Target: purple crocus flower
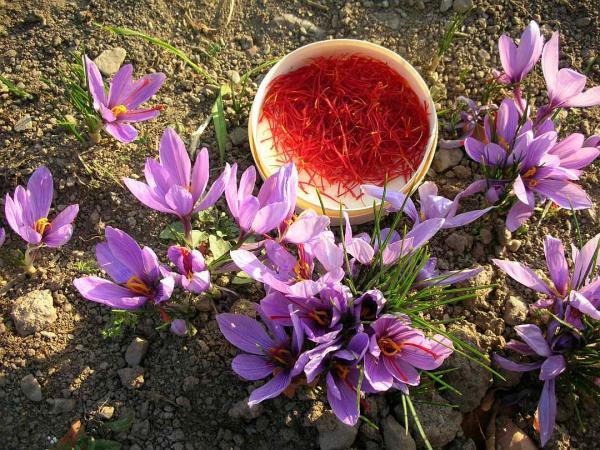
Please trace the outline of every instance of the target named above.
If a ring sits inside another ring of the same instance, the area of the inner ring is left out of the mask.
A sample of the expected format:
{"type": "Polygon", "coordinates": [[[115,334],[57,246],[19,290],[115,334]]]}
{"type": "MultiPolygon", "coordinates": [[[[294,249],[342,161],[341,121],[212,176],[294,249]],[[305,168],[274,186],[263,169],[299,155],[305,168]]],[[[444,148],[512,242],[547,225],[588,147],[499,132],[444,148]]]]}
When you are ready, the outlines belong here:
{"type": "MultiPolygon", "coordinates": [[[[308,360],[304,369],[306,375],[307,383],[311,383],[320,375],[325,373],[328,402],[337,418],[343,423],[352,426],[357,423],[360,413],[357,403],[358,385],[360,374],[358,366],[367,350],[369,342],[368,334],[359,331],[349,341],[345,346],[341,340],[324,343],[305,353],[308,360]]],[[[360,388],[360,392],[377,393],[370,385],[367,379],[363,379],[360,388]]]]}
{"type": "Polygon", "coordinates": [[[600,86],[591,88],[583,93],[586,83],[587,77],[571,69],[564,68],[559,70],[559,32],[554,32],[551,38],[544,47],[542,55],[542,68],[547,87],[549,101],[548,105],[540,109],[538,116],[538,122],[543,122],[556,108],[583,107],[587,107],[600,104],[600,86]]]}
{"type": "Polygon", "coordinates": [[[422,332],[412,327],[408,318],[404,316],[383,315],[370,325],[369,331],[371,332],[368,351],[365,356],[365,377],[376,390],[385,391],[391,388],[394,383],[416,386],[420,381],[420,376],[417,369],[430,370],[438,368],[453,351],[452,341],[438,334],[431,339],[426,338],[422,332]]]}
{"type": "MultiPolygon", "coordinates": [[[[458,227],[466,225],[476,220],[489,211],[493,207],[457,214],[460,200],[464,197],[469,196],[479,191],[478,185],[472,185],[458,194],[453,201],[438,195],[438,189],[434,182],[425,182],[418,188],[420,211],[418,211],[413,201],[402,192],[390,191],[386,191],[385,196],[385,200],[390,203],[389,211],[400,211],[404,205],[404,211],[411,219],[415,225],[427,220],[440,218],[445,220],[440,228],[446,229],[458,227]]],[[[362,185],[363,192],[376,198],[381,199],[384,193],[383,188],[370,185],[362,185]]]]}
{"type": "Polygon", "coordinates": [[[170,332],[178,336],[184,336],[188,333],[187,324],[185,320],[181,319],[174,319],[171,323],[170,328],[170,332]]]}
{"type": "Polygon", "coordinates": [[[0,246],[2,246],[4,244],[6,237],[5,229],[1,227],[0,228],[0,246]]]}
{"type": "Polygon", "coordinates": [[[546,444],[551,436],[555,423],[557,407],[555,389],[555,379],[566,370],[566,362],[563,355],[553,350],[554,337],[546,338],[538,326],[531,324],[514,326],[515,331],[522,340],[510,340],[505,347],[523,355],[540,357],[538,362],[516,363],[499,355],[494,355],[494,359],[499,366],[507,370],[517,372],[525,372],[540,369],[539,379],[544,383],[536,414],[536,420],[542,446],[546,444]]]}
{"type": "Polygon", "coordinates": [[[96,64],[84,55],[84,62],[86,70],[89,91],[92,96],[94,109],[101,114],[105,130],[116,139],[121,142],[128,143],[136,139],[138,132],[130,123],[145,121],[157,117],[164,106],[158,106],[147,109],[140,109],[139,106],[153,96],[163,84],[166,76],[162,73],[151,73],[135,81],[132,78],[133,68],[131,64],[123,65],[112,79],[107,97],[102,77],[96,64]]]}
{"type": "Polygon", "coordinates": [[[255,381],[274,375],[269,381],[251,393],[248,404],[251,407],[267,399],[274,398],[283,392],[291,383],[294,378],[302,373],[306,359],[300,357],[302,350],[304,338],[300,324],[294,319],[291,337],[287,334],[284,328],[268,320],[265,316],[261,315],[262,320],[267,324],[270,334],[255,320],[246,316],[227,313],[223,313],[216,317],[220,329],[225,338],[236,347],[245,352],[236,356],[232,362],[232,368],[236,374],[247,380],[255,381]]]}
{"type": "Polygon", "coordinates": [[[210,287],[210,273],[207,268],[204,258],[201,252],[197,250],[191,250],[185,247],[175,245],[168,248],[167,255],[170,261],[176,266],[178,273],[168,272],[183,289],[190,292],[198,294],[207,291],[210,287]]]}
{"type": "Polygon", "coordinates": [[[370,238],[365,239],[364,236],[360,236],[354,237],[353,234],[352,229],[348,215],[346,211],[343,211],[343,215],[345,223],[344,240],[344,245],[346,252],[355,258],[360,264],[366,265],[370,264],[375,254],[375,250],[370,243],[370,238]]]}
{"type": "Polygon", "coordinates": [[[377,319],[385,306],[386,300],[381,291],[373,289],[365,292],[353,302],[353,306],[356,322],[365,321],[373,321],[377,319]]]}
{"type": "Polygon", "coordinates": [[[335,243],[332,236],[321,234],[318,240],[310,245],[302,244],[297,245],[298,258],[289,253],[282,245],[272,240],[266,240],[264,244],[269,265],[260,260],[255,254],[247,250],[242,249],[231,251],[230,256],[237,267],[253,279],[262,283],[271,288],[283,293],[298,297],[311,297],[320,292],[326,285],[339,282],[343,279],[344,275],[343,265],[344,261],[343,251],[335,243]],[[324,269],[324,273],[313,281],[314,260],[316,259],[324,269]]]}
{"type": "Polygon", "coordinates": [[[460,270],[440,272],[437,266],[437,258],[433,257],[430,257],[415,279],[416,283],[415,287],[418,289],[428,286],[445,286],[455,284],[464,281],[473,277],[480,273],[484,268],[479,268],[464,270],[460,270]]]}
{"type": "Polygon", "coordinates": [[[538,24],[532,20],[522,34],[518,47],[511,38],[506,35],[502,35],[499,40],[498,46],[503,69],[503,73],[497,75],[496,79],[501,83],[508,84],[513,84],[518,83],[523,80],[540,58],[543,47],[543,39],[538,24]]]}
{"type": "Polygon", "coordinates": [[[583,135],[579,133],[574,133],[557,143],[549,150],[548,154],[558,157],[560,161],[559,166],[571,180],[577,180],[582,173],[584,168],[591,164],[600,154],[600,150],[591,139],[585,140],[583,135]]]}
{"type": "Polygon", "coordinates": [[[226,164],[224,171],[215,181],[207,193],[205,192],[209,179],[209,159],[208,150],[204,148],[200,151],[192,168],[191,162],[182,140],[172,129],[167,128],[162,135],[159,147],[159,161],[150,158],[146,159],[146,163],[144,171],[146,183],[124,177],[124,183],[135,197],[141,202],[148,207],[161,212],[177,215],[183,222],[186,239],[191,241],[191,215],[214,205],[224,191],[230,177],[230,166],[226,164]]]}
{"type": "Polygon", "coordinates": [[[5,215],[8,223],[15,233],[31,245],[42,245],[54,248],[62,246],[71,239],[73,231],[73,222],[79,210],[79,205],[75,204],[67,207],[51,221],[48,217],[53,195],[53,180],[52,175],[46,167],[42,166],[35,171],[28,180],[27,187],[17,186],[12,197],[6,193],[5,204],[5,215]]]}
{"type": "Polygon", "coordinates": [[[114,282],[94,276],[74,279],[74,285],[83,297],[89,300],[109,306],[115,309],[137,309],[141,307],[148,301],[159,303],[166,301],[171,297],[175,282],[172,277],[162,277],[159,262],[153,250],[147,247],[141,249],[135,240],[123,231],[107,226],[105,232],[106,242],[96,245],[96,257],[100,268],[104,270],[114,282]]]}
{"type": "Polygon", "coordinates": [[[552,306],[556,304],[555,311],[559,313],[564,310],[564,319],[579,329],[584,328],[580,318],[582,314],[587,315],[596,320],[600,319],[600,278],[591,279],[590,275],[599,263],[595,257],[600,241],[600,235],[597,235],[583,246],[580,250],[573,247],[572,251],[574,263],[573,272],[569,274],[569,266],[566,259],[564,246],[561,241],[550,236],[546,236],[544,242],[544,252],[549,273],[552,284],[548,283],[539,278],[535,272],[519,262],[493,259],[494,264],[513,279],[521,284],[547,296],[549,300],[540,304],[552,306]]]}
{"type": "MultiPolygon", "coordinates": [[[[398,259],[411,253],[417,250],[424,245],[428,243],[431,238],[441,229],[444,223],[444,219],[440,218],[436,218],[426,220],[415,225],[404,237],[400,237],[399,233],[393,232],[392,236],[382,253],[382,263],[387,266],[395,263],[398,259]]],[[[383,229],[381,232],[381,238],[384,242],[390,229],[383,229]]]]}
{"type": "MultiPolygon", "coordinates": [[[[225,191],[226,198],[230,212],[239,225],[243,237],[252,234],[262,235],[276,228],[280,228],[283,223],[291,218],[295,207],[296,196],[297,172],[294,164],[290,163],[281,168],[264,182],[257,196],[252,195],[256,179],[256,172],[254,166],[250,166],[241,176],[239,186],[237,184],[237,164],[233,166],[231,175],[225,191]]],[[[289,242],[300,243],[300,239],[291,237],[309,230],[306,223],[302,223],[292,230],[288,230],[290,235],[289,242]]]]}
{"type": "Polygon", "coordinates": [[[349,290],[344,286],[338,284],[324,287],[317,296],[312,296],[307,298],[290,296],[286,296],[275,290],[261,300],[260,305],[262,311],[268,319],[282,326],[292,326],[293,316],[297,318],[302,327],[305,334],[308,339],[318,344],[332,341],[339,335],[343,328],[346,330],[350,329],[347,318],[353,319],[355,314],[348,308],[351,297],[349,290]]]}

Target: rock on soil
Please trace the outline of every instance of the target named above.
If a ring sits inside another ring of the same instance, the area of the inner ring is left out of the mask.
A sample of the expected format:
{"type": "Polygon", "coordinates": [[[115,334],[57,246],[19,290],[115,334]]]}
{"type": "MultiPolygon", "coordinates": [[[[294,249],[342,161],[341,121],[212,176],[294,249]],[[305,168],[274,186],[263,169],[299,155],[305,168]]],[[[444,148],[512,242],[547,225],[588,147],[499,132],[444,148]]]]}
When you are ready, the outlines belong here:
{"type": "Polygon", "coordinates": [[[416,444],[411,435],[406,432],[405,428],[400,425],[393,416],[389,415],[382,421],[384,441],[386,450],[416,450],[416,444]]]}
{"type": "Polygon", "coordinates": [[[474,5],[473,0],[454,0],[453,4],[453,8],[455,12],[462,13],[469,11],[474,5]]]}
{"type": "Polygon", "coordinates": [[[58,399],[49,399],[48,402],[52,404],[52,414],[60,414],[72,411],[76,406],[76,400],[74,399],[56,398],[58,399]]]}
{"type": "Polygon", "coordinates": [[[246,142],[248,141],[248,132],[246,128],[242,127],[236,127],[229,133],[229,137],[233,145],[238,146],[242,145],[246,142]]]}
{"type": "MultiPolygon", "coordinates": [[[[432,392],[431,396],[425,399],[428,403],[414,403],[415,409],[424,432],[433,448],[441,448],[453,440],[461,428],[462,414],[450,407],[441,405],[447,404],[447,401],[436,392],[432,392]]],[[[409,418],[412,430],[412,435],[416,437],[419,447],[425,446],[414,421],[409,413],[409,418]]],[[[403,417],[403,410],[400,404],[395,409],[395,414],[396,418],[403,417]]]]}
{"type": "Polygon", "coordinates": [[[109,420],[113,417],[115,408],[112,406],[104,406],[102,407],[101,407],[98,413],[98,417],[104,420],[109,420]]]}
{"type": "Polygon", "coordinates": [[[20,382],[20,386],[22,391],[29,400],[36,402],[42,401],[42,396],[41,387],[38,381],[33,375],[29,374],[22,378],[20,382]]]}
{"type": "Polygon", "coordinates": [[[16,299],[12,308],[11,315],[15,324],[18,334],[24,336],[40,331],[50,324],[56,321],[57,317],[57,312],[53,305],[53,300],[50,290],[34,290],[16,299]]]}
{"type": "Polygon", "coordinates": [[[118,374],[120,378],[121,382],[123,386],[129,389],[137,389],[143,386],[144,382],[144,369],[138,366],[134,368],[123,368],[118,370],[118,374]]]}
{"type": "Polygon", "coordinates": [[[31,116],[29,115],[25,115],[14,125],[14,129],[16,132],[20,132],[32,129],[33,125],[31,116]]]}
{"type": "Polygon", "coordinates": [[[263,404],[254,405],[251,409],[248,405],[248,398],[237,402],[229,409],[228,413],[229,417],[235,419],[252,420],[257,418],[261,415],[264,410],[263,404]]]}
{"type": "Polygon", "coordinates": [[[128,365],[132,367],[138,366],[141,362],[145,355],[148,349],[149,343],[144,339],[139,337],[135,337],[128,347],[125,354],[125,359],[128,365]]]}
{"type": "Polygon", "coordinates": [[[463,155],[462,150],[458,149],[441,149],[436,152],[432,165],[435,171],[439,173],[444,172],[449,169],[457,165],[461,162],[463,155]]]}
{"type": "Polygon", "coordinates": [[[273,19],[272,23],[279,26],[286,28],[293,29],[299,29],[299,31],[305,34],[308,33],[312,34],[318,38],[323,38],[325,35],[325,30],[317,26],[312,22],[298,17],[292,14],[287,13],[273,19]]]}
{"type": "Polygon", "coordinates": [[[351,447],[358,433],[358,426],[349,426],[339,421],[331,411],[326,411],[320,418],[316,425],[319,432],[319,445],[321,450],[344,450],[351,447]]]}
{"type": "Polygon", "coordinates": [[[510,296],[507,301],[505,306],[505,310],[503,318],[506,323],[511,326],[515,326],[521,324],[526,320],[528,312],[528,306],[520,297],[510,296]]]}
{"type": "MultiPolygon", "coordinates": [[[[442,367],[448,369],[452,368],[459,369],[449,372],[445,378],[448,383],[459,391],[463,395],[458,395],[452,392],[448,391],[445,395],[451,403],[459,405],[460,411],[465,412],[471,411],[478,407],[493,381],[493,378],[489,371],[475,362],[455,352],[453,356],[447,360],[442,367]]],[[[452,333],[458,338],[468,343],[476,348],[480,348],[480,342],[477,333],[474,328],[456,326],[451,329],[452,333]]]]}
{"type": "Polygon", "coordinates": [[[115,74],[118,70],[122,64],[126,56],[126,50],[120,47],[116,47],[111,49],[103,51],[94,61],[101,73],[107,76],[115,74]]]}

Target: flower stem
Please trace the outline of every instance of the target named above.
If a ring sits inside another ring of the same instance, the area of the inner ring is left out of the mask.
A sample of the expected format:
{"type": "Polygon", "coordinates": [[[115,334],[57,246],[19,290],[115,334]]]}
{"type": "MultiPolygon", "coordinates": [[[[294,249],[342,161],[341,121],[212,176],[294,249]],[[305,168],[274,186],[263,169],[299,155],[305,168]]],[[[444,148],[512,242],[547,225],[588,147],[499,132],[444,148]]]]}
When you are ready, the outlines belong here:
{"type": "Polygon", "coordinates": [[[184,232],[184,238],[187,244],[192,248],[194,248],[192,233],[192,223],[191,216],[187,216],[182,218],[181,219],[182,223],[184,232]]]}
{"type": "Polygon", "coordinates": [[[36,272],[37,269],[34,266],[34,262],[37,257],[40,246],[34,246],[28,245],[25,253],[24,262],[25,269],[26,273],[32,274],[36,272]]]}

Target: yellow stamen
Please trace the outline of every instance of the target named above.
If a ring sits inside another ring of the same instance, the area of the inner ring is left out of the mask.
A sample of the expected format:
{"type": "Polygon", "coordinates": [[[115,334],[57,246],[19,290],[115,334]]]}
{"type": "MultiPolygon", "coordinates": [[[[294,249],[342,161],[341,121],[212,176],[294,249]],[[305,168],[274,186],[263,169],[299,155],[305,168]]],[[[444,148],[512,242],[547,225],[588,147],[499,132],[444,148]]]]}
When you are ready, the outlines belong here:
{"type": "Polygon", "coordinates": [[[150,288],[141,280],[136,276],[132,276],[126,283],[126,287],[132,291],[139,294],[146,296],[150,296],[152,292],[150,288]]]}
{"type": "Polygon", "coordinates": [[[400,351],[402,347],[398,344],[392,340],[388,338],[382,338],[378,340],[378,344],[381,351],[385,356],[392,356],[396,354],[400,351]]]}
{"type": "Polygon", "coordinates": [[[46,218],[40,218],[35,222],[34,227],[35,231],[39,233],[39,234],[43,236],[48,227],[52,226],[51,225],[50,221],[46,218]]]}
{"type": "Polygon", "coordinates": [[[509,143],[501,136],[499,136],[498,139],[498,144],[502,147],[508,152],[509,148],[509,143]]]}
{"type": "Polygon", "coordinates": [[[531,179],[530,181],[529,179],[528,186],[531,188],[533,188],[538,185],[539,181],[535,179],[531,179]]]}
{"type": "Polygon", "coordinates": [[[537,171],[537,168],[535,167],[531,167],[531,168],[527,170],[523,176],[527,178],[529,178],[535,175],[537,171]]]}
{"type": "Polygon", "coordinates": [[[121,104],[112,108],[111,111],[116,119],[118,116],[127,112],[127,108],[123,105],[121,104]]]}
{"type": "Polygon", "coordinates": [[[426,216],[424,212],[422,211],[419,212],[419,217],[421,221],[425,221],[426,220],[426,216]]]}
{"type": "Polygon", "coordinates": [[[300,281],[302,280],[306,280],[310,278],[310,267],[307,262],[306,262],[299,260],[296,264],[294,268],[294,271],[298,280],[300,281]]]}
{"type": "Polygon", "coordinates": [[[330,315],[328,311],[320,310],[314,310],[309,313],[308,316],[314,320],[321,326],[325,326],[329,324],[331,320],[330,315]]]}

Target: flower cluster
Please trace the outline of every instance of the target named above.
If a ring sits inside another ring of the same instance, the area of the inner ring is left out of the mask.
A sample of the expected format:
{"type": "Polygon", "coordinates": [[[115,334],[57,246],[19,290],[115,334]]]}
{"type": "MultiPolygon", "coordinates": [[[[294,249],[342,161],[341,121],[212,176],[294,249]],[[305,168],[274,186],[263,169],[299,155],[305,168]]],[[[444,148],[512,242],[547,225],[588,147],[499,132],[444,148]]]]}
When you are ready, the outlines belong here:
{"type": "Polygon", "coordinates": [[[544,250],[551,282],[543,281],[534,271],[521,263],[510,261],[494,260],[495,264],[517,282],[542,294],[544,298],[536,303],[534,308],[547,308],[553,316],[544,333],[536,324],[516,325],[515,330],[522,341],[512,340],[506,344],[506,348],[533,359],[531,362],[515,362],[496,354],[495,361],[505,370],[521,372],[539,370],[539,378],[544,384],[536,415],[537,428],[540,434],[542,446],[546,444],[552,433],[555,424],[557,405],[555,386],[558,377],[573,381],[578,379],[592,387],[600,374],[596,360],[591,358],[585,349],[597,345],[597,329],[600,316],[600,277],[597,272],[600,235],[596,235],[580,249],[572,247],[573,267],[571,273],[565,254],[565,249],[561,241],[550,236],[545,237],[544,250]]]}
{"type": "Polygon", "coordinates": [[[592,106],[600,104],[600,86],[584,91],[587,77],[571,69],[559,69],[559,35],[556,31],[550,40],[544,44],[538,25],[532,21],[522,35],[518,46],[508,37],[504,35],[499,40],[499,50],[503,71],[495,73],[496,82],[512,90],[512,96],[505,97],[496,112],[493,107],[484,118],[482,130],[479,118],[483,108],[479,108],[471,101],[467,102],[470,110],[463,119],[463,135],[458,141],[464,140],[464,146],[468,156],[480,165],[487,182],[487,197],[489,201],[503,207],[510,207],[506,221],[508,229],[513,231],[525,223],[533,213],[538,201],[550,200],[560,207],[577,210],[591,208],[591,199],[576,182],[585,168],[599,156],[598,137],[585,138],[580,133],[574,133],[561,140],[558,136],[555,121],[556,113],[561,109],[592,106]],[[531,97],[524,90],[525,81],[540,57],[548,94],[548,103],[537,108],[527,100],[531,97]]]}

